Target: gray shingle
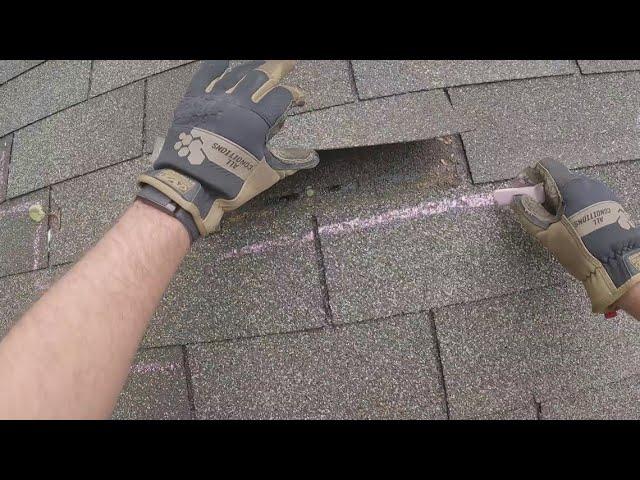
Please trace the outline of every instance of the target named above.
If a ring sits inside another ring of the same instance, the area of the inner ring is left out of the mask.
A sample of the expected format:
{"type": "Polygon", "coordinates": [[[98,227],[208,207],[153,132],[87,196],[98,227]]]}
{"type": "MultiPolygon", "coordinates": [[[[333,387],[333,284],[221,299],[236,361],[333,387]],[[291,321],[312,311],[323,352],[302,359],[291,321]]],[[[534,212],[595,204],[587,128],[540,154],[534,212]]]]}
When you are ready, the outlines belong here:
{"type": "Polygon", "coordinates": [[[0,60],[0,84],[4,83],[9,80],[13,78],[43,62],[45,60],[0,60]]]}
{"type": "Polygon", "coordinates": [[[557,282],[566,275],[544,250],[524,233],[509,210],[494,207],[489,189],[452,188],[446,195],[432,193],[417,183],[399,185],[396,192],[389,189],[382,194],[374,191],[333,196],[331,203],[318,211],[319,229],[324,255],[330,300],[335,319],[339,323],[365,320],[498,295],[557,282]]]}
{"type": "Polygon", "coordinates": [[[582,390],[575,394],[552,399],[542,404],[542,419],[579,420],[587,419],[592,420],[631,419],[635,420],[640,419],[640,380],[636,375],[622,381],[582,390]]]}
{"type": "Polygon", "coordinates": [[[187,390],[182,351],[181,347],[170,347],[166,348],[150,349],[139,352],[134,363],[131,368],[127,383],[122,391],[113,414],[113,419],[129,420],[140,419],[144,420],[191,419],[191,413],[187,390]]]}
{"type": "Polygon", "coordinates": [[[410,315],[387,321],[355,325],[301,334],[264,337],[245,341],[227,342],[189,347],[197,418],[445,418],[444,397],[439,380],[429,319],[424,315],[410,315]]]}
{"type": "Polygon", "coordinates": [[[8,172],[11,152],[11,148],[13,136],[10,135],[0,139],[0,203],[4,202],[6,198],[6,193],[8,178],[8,172]]]}
{"type": "Polygon", "coordinates": [[[0,103],[3,107],[0,111],[0,135],[3,135],[86,99],[89,85],[90,61],[49,61],[0,86],[0,103]]]}
{"type": "Polygon", "coordinates": [[[450,89],[451,98],[457,111],[475,125],[475,130],[462,134],[474,182],[484,182],[512,178],[524,167],[546,156],[554,157],[572,166],[588,166],[628,160],[640,157],[640,135],[637,112],[640,107],[640,73],[621,73],[623,74],[540,79],[450,89]]]}
{"type": "Polygon", "coordinates": [[[0,338],[6,334],[9,329],[20,317],[53,283],[57,279],[61,276],[68,270],[67,266],[55,267],[57,268],[39,270],[6,277],[0,278],[0,338]]]}
{"type": "Polygon", "coordinates": [[[267,209],[230,215],[222,223],[222,231],[196,243],[173,280],[144,340],[145,345],[161,345],[243,337],[293,331],[319,327],[324,324],[324,317],[318,271],[313,243],[310,236],[311,224],[309,217],[302,211],[296,212],[294,207],[284,204],[267,209]]]}
{"type": "Polygon", "coordinates": [[[191,60],[94,60],[93,67],[91,85],[91,96],[97,95],[155,74],[177,67],[186,63],[191,62],[191,60]]]}
{"type": "Polygon", "coordinates": [[[8,196],[12,197],[72,177],[140,155],[142,148],[143,87],[141,82],[109,93],[90,100],[21,130],[14,135],[13,151],[9,177],[8,196]]]}
{"type": "Polygon", "coordinates": [[[503,412],[493,412],[479,416],[465,417],[451,417],[454,419],[488,420],[536,420],[538,419],[536,407],[533,403],[530,406],[509,411],[503,412]]]}
{"type": "MultiPolygon", "coordinates": [[[[304,61],[299,62],[292,74],[286,78],[284,83],[298,86],[306,92],[306,103],[304,107],[293,109],[292,114],[356,101],[351,82],[348,61],[304,61]]],[[[155,137],[165,135],[170,125],[173,113],[200,63],[198,62],[159,75],[148,80],[147,111],[146,123],[145,146],[146,151],[151,151],[155,137]]],[[[230,68],[238,65],[241,61],[231,61],[230,68]]]]}
{"type": "Polygon", "coordinates": [[[165,137],[173,117],[173,112],[184,95],[192,77],[199,68],[200,62],[195,62],[147,79],[147,91],[145,125],[145,152],[152,152],[156,136],[165,137]]]}
{"type": "Polygon", "coordinates": [[[53,222],[50,260],[52,265],[74,261],[92,245],[98,241],[132,202],[137,191],[136,181],[139,174],[150,166],[149,158],[145,157],[126,162],[57,184],[52,187],[52,197],[53,209],[58,212],[62,220],[58,228],[57,222],[53,222]]]}
{"type": "Polygon", "coordinates": [[[440,191],[463,184],[467,176],[462,146],[458,135],[424,141],[325,151],[321,151],[319,165],[312,169],[302,170],[280,182],[256,199],[254,204],[268,202],[278,198],[288,198],[293,195],[304,195],[308,186],[318,195],[332,195],[337,191],[354,191],[359,188],[376,190],[383,194],[390,185],[397,185],[409,182],[420,182],[423,188],[440,191]]]}
{"type": "Polygon", "coordinates": [[[5,255],[0,255],[0,277],[7,275],[39,269],[45,267],[47,263],[47,238],[48,224],[46,216],[41,222],[34,222],[29,215],[30,206],[39,204],[47,212],[49,207],[49,192],[47,188],[23,197],[3,203],[0,207],[0,244],[5,255]]]}
{"type": "Polygon", "coordinates": [[[572,74],[578,71],[574,61],[564,60],[443,60],[353,60],[354,75],[360,98],[369,98],[429,89],[516,79],[572,74]]]}
{"type": "Polygon", "coordinates": [[[443,91],[435,90],[370,100],[300,114],[289,118],[282,131],[272,140],[275,146],[298,146],[326,150],[351,147],[417,141],[446,135],[467,130],[469,124],[452,108],[443,91]]]}
{"type": "Polygon", "coordinates": [[[595,73],[614,72],[625,71],[640,70],[640,61],[636,60],[579,60],[578,62],[582,73],[587,74],[595,73]]]}
{"type": "Polygon", "coordinates": [[[493,412],[527,407],[532,401],[532,396],[543,403],[560,395],[566,395],[589,386],[615,381],[640,371],[640,358],[637,353],[640,345],[640,324],[623,313],[613,320],[605,320],[602,315],[591,314],[588,300],[580,284],[573,281],[564,285],[526,292],[479,302],[448,307],[436,311],[436,322],[450,409],[452,417],[487,415],[493,412]]]}

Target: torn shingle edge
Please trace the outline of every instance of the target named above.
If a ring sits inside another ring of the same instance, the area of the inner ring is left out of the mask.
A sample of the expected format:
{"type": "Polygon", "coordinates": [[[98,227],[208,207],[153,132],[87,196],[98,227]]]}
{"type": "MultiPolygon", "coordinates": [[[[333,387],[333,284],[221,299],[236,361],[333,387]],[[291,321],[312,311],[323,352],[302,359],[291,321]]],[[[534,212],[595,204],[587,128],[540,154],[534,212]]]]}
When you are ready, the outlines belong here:
{"type": "MultiPolygon", "coordinates": [[[[425,218],[455,210],[464,210],[488,207],[494,205],[493,194],[481,194],[477,195],[467,195],[451,199],[446,199],[436,202],[424,202],[412,207],[391,210],[368,218],[356,218],[351,220],[320,226],[317,232],[321,235],[334,236],[356,231],[363,231],[382,226],[399,223],[404,221],[425,218]]],[[[284,236],[271,240],[255,243],[239,249],[234,249],[224,254],[224,259],[241,257],[247,255],[262,254],[281,247],[289,247],[301,243],[313,241],[313,232],[309,231],[301,237],[284,236]]]]}

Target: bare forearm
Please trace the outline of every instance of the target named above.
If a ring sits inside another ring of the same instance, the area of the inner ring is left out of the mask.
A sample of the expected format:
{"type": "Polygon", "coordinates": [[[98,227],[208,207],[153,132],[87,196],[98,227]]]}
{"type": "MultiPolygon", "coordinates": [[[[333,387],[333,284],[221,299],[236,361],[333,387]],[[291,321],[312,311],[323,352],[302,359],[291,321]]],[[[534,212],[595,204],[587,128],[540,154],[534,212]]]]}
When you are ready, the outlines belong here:
{"type": "Polygon", "coordinates": [[[619,307],[640,321],[640,284],[636,284],[633,288],[622,297],[618,303],[619,307]]]}
{"type": "Polygon", "coordinates": [[[179,222],[165,214],[136,201],[100,242],[91,250],[26,313],[0,344],[0,417],[43,418],[104,418],[110,416],[144,332],[172,276],[189,248],[188,234],[179,222]]]}

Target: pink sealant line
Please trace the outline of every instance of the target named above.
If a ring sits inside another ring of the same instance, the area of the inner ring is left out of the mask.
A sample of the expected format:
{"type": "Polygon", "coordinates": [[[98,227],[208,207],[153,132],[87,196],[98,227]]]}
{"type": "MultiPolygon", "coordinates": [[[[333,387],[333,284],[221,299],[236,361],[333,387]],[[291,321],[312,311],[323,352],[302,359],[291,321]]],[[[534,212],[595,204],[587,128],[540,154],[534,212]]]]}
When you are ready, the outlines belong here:
{"type": "MultiPolygon", "coordinates": [[[[446,199],[438,202],[424,202],[412,207],[391,210],[381,214],[366,218],[358,218],[347,221],[330,224],[318,228],[320,234],[331,236],[358,231],[366,230],[380,226],[398,223],[404,221],[425,218],[455,210],[463,210],[488,207],[494,205],[494,200],[492,194],[473,195],[450,199],[446,199]]],[[[301,237],[284,236],[273,240],[255,243],[239,249],[232,250],[223,255],[223,258],[236,258],[247,255],[261,254],[278,248],[313,241],[313,233],[309,232],[301,237]]]]}

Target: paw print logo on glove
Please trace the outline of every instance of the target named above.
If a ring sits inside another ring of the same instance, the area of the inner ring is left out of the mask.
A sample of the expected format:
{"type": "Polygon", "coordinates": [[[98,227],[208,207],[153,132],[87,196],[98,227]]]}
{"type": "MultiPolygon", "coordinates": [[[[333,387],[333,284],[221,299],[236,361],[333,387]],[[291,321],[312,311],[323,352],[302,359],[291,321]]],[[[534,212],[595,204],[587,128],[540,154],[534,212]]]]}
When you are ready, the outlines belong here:
{"type": "Polygon", "coordinates": [[[190,134],[182,133],[179,136],[180,141],[176,142],[174,148],[180,157],[187,157],[187,160],[193,165],[200,165],[204,161],[205,156],[202,150],[203,144],[199,138],[199,134],[193,129],[190,134]]]}

